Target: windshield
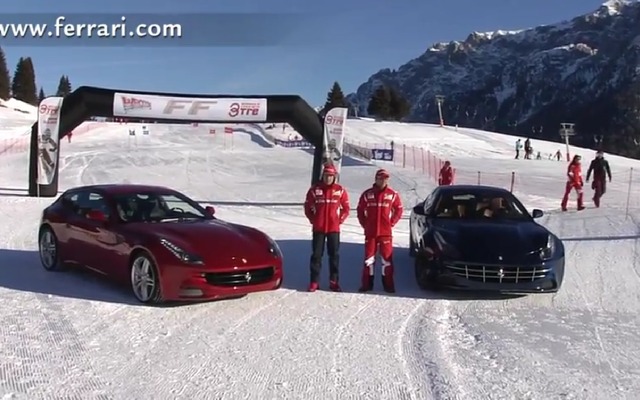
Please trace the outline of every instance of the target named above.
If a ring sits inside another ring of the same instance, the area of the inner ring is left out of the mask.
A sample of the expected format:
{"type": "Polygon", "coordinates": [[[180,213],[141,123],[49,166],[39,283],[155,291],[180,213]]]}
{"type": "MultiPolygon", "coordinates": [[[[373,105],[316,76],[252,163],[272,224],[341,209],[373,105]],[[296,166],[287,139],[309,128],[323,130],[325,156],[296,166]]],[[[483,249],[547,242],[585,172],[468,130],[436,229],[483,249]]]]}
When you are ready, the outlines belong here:
{"type": "Polygon", "coordinates": [[[432,209],[432,217],[436,218],[459,219],[490,219],[513,220],[529,220],[531,217],[523,206],[512,196],[501,193],[493,194],[471,193],[458,193],[454,194],[442,194],[432,209]]]}
{"type": "Polygon", "coordinates": [[[209,218],[203,208],[193,201],[184,196],[173,193],[164,194],[160,193],[135,193],[115,197],[116,208],[120,219],[124,222],[157,222],[178,219],[207,219],[209,218]]]}

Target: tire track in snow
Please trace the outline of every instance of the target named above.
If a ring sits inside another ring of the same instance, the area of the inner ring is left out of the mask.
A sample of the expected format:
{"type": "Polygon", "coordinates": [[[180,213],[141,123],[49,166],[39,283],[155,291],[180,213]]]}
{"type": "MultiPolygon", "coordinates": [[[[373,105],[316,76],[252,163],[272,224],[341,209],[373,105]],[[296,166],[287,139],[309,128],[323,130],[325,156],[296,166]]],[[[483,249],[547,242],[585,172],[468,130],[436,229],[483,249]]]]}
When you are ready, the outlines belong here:
{"type": "MultiPolygon", "coordinates": [[[[172,322],[168,327],[162,322],[140,335],[143,326],[131,330],[144,338],[150,339],[155,338],[151,342],[138,347],[126,360],[126,367],[118,369],[114,377],[115,381],[124,382],[129,381],[131,376],[142,382],[135,386],[135,391],[142,399],[153,392],[159,396],[170,396],[174,398],[184,398],[184,391],[197,384],[199,378],[208,375],[205,366],[211,359],[217,360],[216,351],[223,346],[231,335],[260,315],[292,294],[294,292],[286,292],[259,307],[252,307],[250,298],[247,303],[226,305],[224,301],[235,301],[229,300],[196,304],[197,310],[189,310],[189,306],[179,306],[175,308],[162,308],[154,310],[162,314],[169,313],[166,317],[172,322]],[[214,330],[206,330],[198,321],[212,320],[233,321],[232,325],[218,333],[219,326],[214,330]],[[169,361],[164,359],[162,349],[175,349],[180,348],[179,359],[169,361]],[[239,306],[246,306],[251,309],[238,319],[236,313],[244,311],[239,306]],[[152,369],[148,368],[150,360],[156,360],[152,369]]],[[[123,396],[133,394],[131,386],[125,386],[123,396]]]]}
{"type": "Polygon", "coordinates": [[[373,297],[368,300],[352,314],[337,328],[332,351],[331,349],[333,355],[332,360],[331,372],[333,376],[334,383],[332,387],[333,395],[333,399],[338,400],[341,398],[342,394],[338,388],[345,386],[343,383],[342,371],[340,367],[340,358],[343,345],[343,335],[348,326],[353,320],[372,306],[375,302],[377,298],[373,297]]]}
{"type": "MultiPolygon", "coordinates": [[[[623,374],[615,367],[610,354],[616,353],[616,349],[608,349],[601,333],[601,328],[598,324],[599,319],[596,310],[596,306],[603,309],[607,302],[603,297],[608,291],[611,296],[617,291],[607,286],[612,277],[602,275],[602,268],[609,265],[611,260],[615,258],[625,258],[620,248],[614,257],[610,246],[605,247],[595,250],[590,246],[589,252],[595,252],[596,260],[592,263],[595,275],[595,279],[590,279],[589,275],[585,274],[586,271],[581,271],[575,275],[580,280],[579,287],[584,288],[592,287],[596,286],[597,297],[597,304],[593,304],[591,299],[586,295],[584,290],[578,290],[579,295],[589,316],[590,320],[596,322],[585,326],[586,329],[591,331],[601,358],[607,366],[610,371],[609,377],[613,382],[615,388],[619,391],[625,390],[619,378],[623,374]]],[[[581,231],[585,237],[594,237],[602,234],[599,227],[598,232],[594,232],[587,220],[583,218],[581,231]]],[[[593,254],[581,255],[579,249],[587,244],[585,243],[576,242],[574,253],[582,259],[592,258],[593,254]]],[[[614,227],[619,224],[606,215],[605,217],[610,227],[614,227]]],[[[635,272],[635,268],[631,265],[631,269],[635,272]]],[[[618,247],[615,243],[610,245],[618,247]]]]}
{"type": "MultiPolygon", "coordinates": [[[[409,400],[420,400],[428,393],[420,393],[420,388],[422,385],[415,382],[423,382],[424,369],[420,367],[416,361],[415,353],[417,348],[416,343],[416,326],[411,326],[411,324],[416,324],[416,318],[429,302],[425,300],[420,300],[408,315],[403,322],[398,330],[396,338],[396,351],[397,357],[402,364],[405,374],[408,390],[409,400]]],[[[434,393],[429,393],[431,400],[439,400],[434,393]]]]}
{"type": "MultiPolygon", "coordinates": [[[[109,398],[106,391],[109,386],[108,382],[104,381],[93,367],[89,351],[68,315],[69,305],[62,306],[61,299],[45,293],[26,292],[22,295],[36,299],[37,305],[32,305],[31,313],[40,316],[31,315],[31,320],[38,328],[29,327],[35,333],[25,333],[17,344],[23,364],[33,363],[36,376],[42,376],[41,380],[48,380],[45,384],[39,385],[37,389],[44,390],[43,396],[58,396],[63,393],[68,397],[105,399],[109,398]],[[41,342],[45,344],[44,349],[41,342]]],[[[30,225],[22,225],[19,232],[13,237],[9,247],[14,248],[26,249],[34,246],[31,238],[34,233],[30,225]]]]}

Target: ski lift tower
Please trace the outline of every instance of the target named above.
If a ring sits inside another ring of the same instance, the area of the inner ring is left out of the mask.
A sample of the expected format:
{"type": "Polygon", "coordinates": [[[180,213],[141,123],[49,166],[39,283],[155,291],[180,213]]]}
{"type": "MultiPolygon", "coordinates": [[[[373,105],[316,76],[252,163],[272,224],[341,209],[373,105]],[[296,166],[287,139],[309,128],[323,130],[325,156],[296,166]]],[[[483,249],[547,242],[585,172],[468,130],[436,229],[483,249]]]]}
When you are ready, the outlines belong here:
{"type": "Polygon", "coordinates": [[[445,99],[445,97],[441,95],[436,95],[435,97],[438,108],[440,124],[441,127],[444,127],[444,123],[442,109],[442,105],[445,99]]]}
{"type": "Polygon", "coordinates": [[[576,135],[576,133],[574,128],[575,124],[573,123],[561,123],[561,128],[559,132],[560,136],[564,140],[566,147],[566,154],[567,162],[570,162],[571,160],[569,145],[570,138],[576,135]]]}

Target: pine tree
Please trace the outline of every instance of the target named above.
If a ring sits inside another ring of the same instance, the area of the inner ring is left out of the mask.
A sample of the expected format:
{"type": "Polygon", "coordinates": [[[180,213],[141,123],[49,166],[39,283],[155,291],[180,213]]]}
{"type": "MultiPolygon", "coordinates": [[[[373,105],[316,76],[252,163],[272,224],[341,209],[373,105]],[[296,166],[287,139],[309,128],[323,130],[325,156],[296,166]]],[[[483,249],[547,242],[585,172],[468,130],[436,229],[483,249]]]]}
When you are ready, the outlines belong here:
{"type": "Polygon", "coordinates": [[[12,83],[12,92],[14,98],[33,105],[37,105],[38,103],[37,89],[35,81],[35,72],[32,61],[30,57],[25,58],[21,57],[17,64],[12,83]]]}
{"type": "Polygon", "coordinates": [[[60,78],[58,87],[56,92],[56,96],[60,97],[64,97],[70,94],[72,90],[72,89],[68,76],[64,75],[60,78]]]}
{"type": "Polygon", "coordinates": [[[389,88],[385,86],[379,86],[374,92],[371,97],[368,106],[367,110],[368,114],[376,117],[383,120],[387,120],[392,115],[391,108],[391,94],[389,88]]]}
{"type": "Polygon", "coordinates": [[[0,99],[6,100],[11,97],[11,79],[7,64],[5,55],[3,50],[0,47],[0,99]]]}
{"type": "Polygon", "coordinates": [[[38,96],[38,103],[42,102],[46,97],[46,96],[42,87],[41,86],[38,96]]]}
{"type": "Polygon", "coordinates": [[[24,69],[25,65],[24,64],[24,59],[25,58],[21,57],[18,62],[15,69],[13,77],[11,91],[14,98],[21,100],[24,96],[24,88],[23,90],[24,82],[24,73],[25,75],[24,69]]]}
{"type": "Polygon", "coordinates": [[[409,103],[402,95],[399,91],[393,88],[389,88],[390,99],[389,104],[391,116],[394,120],[400,121],[404,118],[410,113],[411,107],[409,103]]]}
{"type": "Polygon", "coordinates": [[[345,98],[344,94],[338,82],[334,82],[333,86],[327,95],[327,99],[323,107],[322,114],[326,113],[331,109],[337,107],[348,107],[348,103],[345,98]]]}

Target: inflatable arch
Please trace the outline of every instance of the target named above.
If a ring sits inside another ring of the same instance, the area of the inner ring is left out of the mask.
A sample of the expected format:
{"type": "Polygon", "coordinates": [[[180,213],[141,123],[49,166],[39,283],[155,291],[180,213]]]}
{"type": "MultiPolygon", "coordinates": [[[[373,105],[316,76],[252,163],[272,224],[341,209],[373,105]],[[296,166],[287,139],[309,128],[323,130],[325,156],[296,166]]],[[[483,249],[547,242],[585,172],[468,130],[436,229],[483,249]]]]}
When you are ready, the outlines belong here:
{"type": "Polygon", "coordinates": [[[299,96],[291,95],[256,96],[206,95],[143,92],[122,90],[114,90],[87,86],[79,88],[64,98],[54,97],[46,98],[40,103],[37,122],[33,125],[31,133],[29,165],[29,197],[56,197],[58,192],[59,152],[60,141],[66,134],[91,117],[115,117],[172,123],[198,122],[207,123],[253,123],[286,122],[315,147],[312,177],[312,184],[320,178],[323,158],[324,127],[322,118],[310,105],[299,96]]]}

